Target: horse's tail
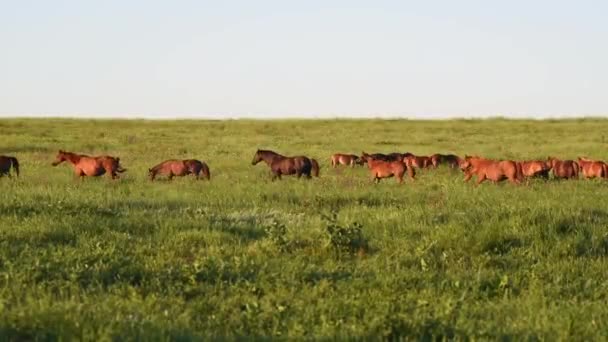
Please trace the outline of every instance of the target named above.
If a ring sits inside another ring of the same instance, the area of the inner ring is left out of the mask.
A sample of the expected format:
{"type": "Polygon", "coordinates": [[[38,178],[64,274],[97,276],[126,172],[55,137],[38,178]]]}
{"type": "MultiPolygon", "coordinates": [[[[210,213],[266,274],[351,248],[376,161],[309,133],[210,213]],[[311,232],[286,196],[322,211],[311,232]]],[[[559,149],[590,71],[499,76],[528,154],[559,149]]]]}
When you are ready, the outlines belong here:
{"type": "Polygon", "coordinates": [[[579,178],[579,174],[580,166],[578,162],[574,161],[573,164],[574,176],[575,178],[579,178]]]}
{"type": "Polygon", "coordinates": [[[608,178],[608,164],[604,163],[602,163],[603,178],[608,178]]]}
{"type": "Polygon", "coordinates": [[[312,172],[315,177],[319,177],[319,166],[318,162],[314,159],[310,158],[312,168],[312,172]]]}
{"type": "Polygon", "coordinates": [[[18,175],[19,177],[19,163],[16,157],[10,157],[9,160],[10,160],[14,171],[17,177],[18,175]]]}
{"type": "Polygon", "coordinates": [[[210,170],[207,164],[206,163],[202,163],[202,167],[201,170],[205,178],[205,179],[210,180],[211,177],[210,170]]]}

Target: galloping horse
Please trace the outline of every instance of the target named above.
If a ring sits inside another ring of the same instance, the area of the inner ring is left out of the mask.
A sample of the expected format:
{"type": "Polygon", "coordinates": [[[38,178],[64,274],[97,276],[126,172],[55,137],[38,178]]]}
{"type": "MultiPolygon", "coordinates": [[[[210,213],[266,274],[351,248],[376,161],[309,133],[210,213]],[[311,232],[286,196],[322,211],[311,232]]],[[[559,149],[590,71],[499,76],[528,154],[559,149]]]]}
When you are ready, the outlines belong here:
{"type": "Polygon", "coordinates": [[[337,153],[332,155],[330,159],[332,167],[336,168],[337,166],[342,165],[349,165],[353,167],[357,164],[362,164],[359,156],[351,154],[345,154],[337,153]]]}
{"type": "Polygon", "coordinates": [[[18,160],[14,157],[8,156],[0,156],[0,177],[6,175],[10,178],[11,176],[10,171],[11,165],[16,176],[19,176],[19,164],[18,160]]]}
{"type": "Polygon", "coordinates": [[[578,178],[580,168],[578,163],[572,160],[563,160],[563,161],[553,157],[548,157],[547,161],[552,168],[553,174],[555,178],[564,178],[562,179],[578,178]]]}
{"type": "Polygon", "coordinates": [[[578,157],[578,163],[582,172],[584,177],[589,179],[590,178],[608,178],[608,165],[602,161],[594,160],[589,159],[584,157],[578,157]]]}
{"type": "Polygon", "coordinates": [[[415,167],[420,169],[425,168],[427,168],[433,165],[432,160],[430,157],[426,156],[417,156],[410,153],[407,153],[404,158],[404,162],[415,167]]]}
{"type": "Polygon", "coordinates": [[[458,168],[458,167],[460,163],[460,159],[458,156],[451,154],[444,155],[442,154],[434,154],[430,156],[430,157],[433,167],[437,168],[439,165],[444,164],[450,167],[451,168],[458,168]]]}
{"type": "Polygon", "coordinates": [[[507,178],[511,183],[519,184],[522,178],[521,165],[513,161],[507,160],[496,161],[476,156],[466,156],[460,163],[460,167],[465,174],[465,182],[469,181],[473,175],[477,175],[477,180],[476,184],[478,185],[485,180],[488,179],[496,183],[507,178]]]}
{"type": "Polygon", "coordinates": [[[527,161],[522,161],[518,163],[521,165],[522,175],[527,178],[538,177],[548,179],[550,170],[551,170],[551,166],[548,162],[539,160],[531,160],[527,161]]]}
{"type": "Polygon", "coordinates": [[[362,154],[360,158],[361,162],[362,163],[366,163],[369,158],[376,160],[387,161],[387,162],[402,161],[408,155],[412,155],[409,153],[403,153],[395,152],[387,154],[379,153],[375,153],[369,154],[365,152],[362,152],[362,154]]]}
{"type": "Polygon", "coordinates": [[[56,166],[65,161],[70,162],[73,166],[75,174],[82,179],[86,176],[101,176],[107,173],[113,180],[119,178],[117,174],[127,171],[121,167],[119,163],[119,158],[108,156],[94,156],[96,157],[59,150],[55,160],[51,165],[56,166]]]}
{"type": "Polygon", "coordinates": [[[190,159],[188,160],[167,160],[149,169],[149,176],[151,181],[154,181],[157,174],[168,175],[168,179],[171,180],[175,176],[185,176],[191,174],[195,175],[196,179],[200,179],[200,172],[209,181],[211,176],[209,168],[207,164],[198,160],[190,159]]]}
{"type": "Polygon", "coordinates": [[[412,166],[407,164],[403,160],[389,161],[382,159],[377,159],[372,156],[375,156],[363,152],[361,157],[363,161],[367,163],[369,169],[373,180],[378,184],[382,178],[389,178],[395,176],[398,183],[402,183],[405,172],[407,171],[410,178],[413,180],[415,179],[415,172],[412,166]]]}
{"type": "Polygon", "coordinates": [[[274,181],[276,178],[281,179],[282,175],[295,175],[299,178],[303,175],[310,179],[312,176],[319,177],[319,166],[316,160],[305,156],[287,157],[269,150],[260,150],[258,149],[255,154],[252,161],[252,165],[256,165],[263,160],[270,168],[273,174],[272,180],[274,181]]]}

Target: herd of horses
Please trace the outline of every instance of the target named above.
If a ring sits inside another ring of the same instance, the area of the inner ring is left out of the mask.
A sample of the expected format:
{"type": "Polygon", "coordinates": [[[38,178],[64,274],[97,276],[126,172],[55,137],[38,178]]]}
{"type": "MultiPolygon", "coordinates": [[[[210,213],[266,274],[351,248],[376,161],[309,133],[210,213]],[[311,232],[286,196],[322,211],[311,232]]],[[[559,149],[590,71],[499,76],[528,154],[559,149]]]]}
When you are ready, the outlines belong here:
{"type": "MultiPolygon", "coordinates": [[[[608,164],[603,161],[580,157],[576,160],[561,160],[550,156],[545,160],[528,160],[522,161],[489,159],[478,156],[467,156],[461,157],[451,154],[434,154],[430,156],[418,156],[411,153],[367,153],[363,151],[361,155],[336,153],[330,157],[333,169],[343,165],[352,167],[367,165],[372,180],[377,183],[382,179],[393,177],[401,184],[406,173],[411,180],[415,179],[417,169],[431,169],[444,165],[453,169],[459,169],[465,174],[464,181],[468,181],[475,175],[477,179],[476,185],[488,180],[496,183],[503,180],[518,184],[526,179],[538,177],[548,179],[551,173],[556,179],[577,179],[581,172],[584,178],[608,178],[608,164]]],[[[64,162],[70,163],[76,176],[80,178],[107,175],[112,179],[119,179],[119,174],[127,171],[120,164],[120,158],[107,155],[92,156],[59,150],[52,165],[56,166],[64,162]]],[[[270,150],[256,150],[251,165],[256,165],[263,160],[272,171],[272,180],[280,179],[284,175],[294,175],[299,178],[319,177],[319,164],[315,159],[304,156],[285,156],[270,150]]],[[[197,180],[202,178],[210,180],[211,176],[208,165],[200,160],[190,159],[183,160],[171,159],[162,162],[148,169],[149,180],[154,181],[157,175],[165,176],[170,180],[177,176],[193,175],[197,180]]],[[[0,155],[0,177],[6,176],[11,177],[11,168],[15,176],[19,175],[19,163],[16,157],[0,155]]]]}

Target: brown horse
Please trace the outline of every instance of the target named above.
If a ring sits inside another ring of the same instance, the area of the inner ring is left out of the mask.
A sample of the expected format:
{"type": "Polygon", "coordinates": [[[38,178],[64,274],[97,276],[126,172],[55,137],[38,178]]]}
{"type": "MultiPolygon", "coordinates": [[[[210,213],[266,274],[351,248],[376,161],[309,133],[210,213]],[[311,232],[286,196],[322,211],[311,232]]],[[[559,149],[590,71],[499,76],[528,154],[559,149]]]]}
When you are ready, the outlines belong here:
{"type": "Polygon", "coordinates": [[[369,154],[365,152],[362,152],[360,159],[362,164],[368,162],[366,161],[370,158],[376,160],[378,160],[390,162],[399,161],[403,161],[404,157],[410,154],[411,153],[403,153],[395,152],[387,154],[379,153],[375,153],[369,154]]]}
{"type": "Polygon", "coordinates": [[[264,161],[270,168],[273,174],[272,180],[281,179],[282,175],[295,175],[299,178],[303,175],[307,178],[311,178],[312,176],[319,177],[319,166],[316,160],[314,159],[303,156],[289,157],[284,156],[269,150],[260,150],[258,149],[255,154],[252,161],[252,165],[257,165],[260,161],[264,161]]]}
{"type": "Polygon", "coordinates": [[[427,168],[433,165],[431,157],[425,156],[417,156],[410,153],[407,153],[405,157],[404,158],[404,162],[408,163],[408,164],[420,169],[427,168]]]}
{"type": "Polygon", "coordinates": [[[446,154],[448,155],[440,154],[434,154],[430,156],[431,162],[434,168],[436,168],[440,165],[446,165],[453,169],[458,167],[460,163],[460,157],[457,156],[452,154],[446,154]]]}
{"type": "Polygon", "coordinates": [[[584,157],[578,157],[578,163],[582,172],[584,177],[588,179],[593,178],[608,178],[608,165],[602,161],[594,160],[589,159],[584,157]]]}
{"type": "Polygon", "coordinates": [[[158,174],[167,175],[169,180],[172,180],[174,176],[185,176],[191,174],[195,175],[196,179],[200,179],[200,174],[202,173],[205,179],[210,180],[211,177],[209,168],[207,164],[198,160],[190,159],[186,160],[167,160],[149,169],[149,177],[152,182],[158,174]]]}
{"type": "Polygon", "coordinates": [[[580,168],[577,162],[570,160],[563,160],[563,161],[553,157],[548,157],[547,161],[552,168],[553,174],[555,178],[569,179],[574,178],[578,178],[580,168]]]}
{"type": "Polygon", "coordinates": [[[338,154],[333,154],[330,159],[331,159],[331,165],[335,168],[340,165],[349,165],[353,167],[357,164],[361,165],[360,157],[356,155],[350,154],[344,154],[336,153],[338,154]]]}
{"type": "Polygon", "coordinates": [[[531,160],[529,161],[523,161],[519,162],[521,165],[522,175],[527,178],[538,177],[548,179],[550,170],[551,170],[551,165],[545,161],[537,160],[531,160]]]}
{"type": "Polygon", "coordinates": [[[121,167],[119,163],[119,158],[108,156],[93,156],[95,157],[59,150],[55,160],[51,165],[56,166],[65,161],[70,162],[73,166],[75,174],[82,179],[86,176],[100,176],[107,174],[113,179],[119,178],[117,174],[127,171],[121,167]]]}
{"type": "Polygon", "coordinates": [[[10,178],[11,176],[10,171],[11,166],[16,176],[19,176],[19,164],[18,160],[14,157],[8,156],[0,156],[0,177],[6,175],[10,178]]]}
{"type": "Polygon", "coordinates": [[[388,161],[380,159],[376,159],[371,155],[364,152],[363,151],[362,158],[367,164],[371,174],[373,180],[377,183],[383,178],[387,178],[395,176],[398,182],[401,183],[403,182],[403,176],[407,170],[409,176],[413,181],[415,178],[415,172],[413,168],[400,160],[394,161],[388,161]]]}
{"type": "Polygon", "coordinates": [[[471,179],[473,175],[477,175],[477,185],[488,179],[496,183],[507,178],[512,183],[519,184],[522,177],[521,169],[521,165],[513,161],[507,160],[497,161],[483,158],[476,156],[466,156],[460,163],[460,168],[464,171],[465,175],[464,181],[467,182],[471,179]]]}

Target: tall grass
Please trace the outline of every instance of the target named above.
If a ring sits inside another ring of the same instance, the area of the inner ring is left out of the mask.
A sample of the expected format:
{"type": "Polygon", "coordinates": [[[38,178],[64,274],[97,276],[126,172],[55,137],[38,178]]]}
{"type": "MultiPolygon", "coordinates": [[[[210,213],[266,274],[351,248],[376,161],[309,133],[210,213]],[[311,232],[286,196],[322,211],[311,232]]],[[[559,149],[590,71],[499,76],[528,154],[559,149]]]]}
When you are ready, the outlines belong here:
{"type": "Polygon", "coordinates": [[[608,181],[532,181],[528,186],[482,184],[479,188],[462,182],[462,174],[444,168],[419,172],[417,181],[398,185],[391,179],[374,186],[365,168],[331,170],[328,157],[333,153],[393,152],[477,154],[499,158],[591,157],[608,160],[607,120],[533,121],[485,120],[428,121],[382,120],[275,121],[123,121],[57,120],[0,120],[0,153],[18,156],[23,167],[20,179],[0,179],[0,336],[15,339],[192,339],[230,337],[334,338],[379,337],[582,340],[607,338],[608,250],[608,181]],[[267,166],[250,166],[256,148],[270,148],[286,154],[307,154],[322,162],[321,178],[308,181],[285,177],[283,181],[271,182],[267,166]],[[121,180],[96,179],[76,180],[69,165],[50,166],[57,148],[85,153],[117,155],[128,170],[121,180]],[[186,178],[150,183],[146,177],[148,167],[167,158],[196,158],[208,162],[214,179],[210,182],[186,178]]]}

